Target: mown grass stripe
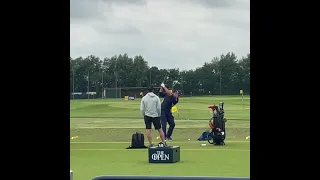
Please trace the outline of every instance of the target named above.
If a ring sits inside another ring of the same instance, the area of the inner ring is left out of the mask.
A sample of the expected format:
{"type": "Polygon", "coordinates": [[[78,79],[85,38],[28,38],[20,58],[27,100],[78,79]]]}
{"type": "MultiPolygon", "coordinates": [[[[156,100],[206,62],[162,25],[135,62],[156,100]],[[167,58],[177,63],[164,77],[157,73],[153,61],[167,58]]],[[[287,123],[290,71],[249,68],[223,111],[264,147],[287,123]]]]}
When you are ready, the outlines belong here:
{"type": "MultiPolygon", "coordinates": [[[[74,141],[70,141],[71,144],[121,144],[132,143],[130,142],[88,142],[74,141]]],[[[191,142],[181,141],[175,141],[171,143],[187,144],[188,143],[188,144],[193,143],[207,143],[207,141],[189,141],[191,142]]],[[[250,141],[248,140],[246,141],[225,141],[225,143],[249,143],[250,141]]],[[[168,142],[169,144],[172,142],[168,142]]]]}
{"type": "MultiPolygon", "coordinates": [[[[139,151],[143,150],[145,151],[148,149],[133,149],[135,150],[129,149],[131,150],[127,149],[72,149],[74,148],[70,149],[70,151],[128,151],[126,150],[133,151],[139,151]]],[[[202,149],[181,149],[181,151],[239,151],[248,152],[251,150],[239,149],[209,149],[206,148],[202,149]]]]}

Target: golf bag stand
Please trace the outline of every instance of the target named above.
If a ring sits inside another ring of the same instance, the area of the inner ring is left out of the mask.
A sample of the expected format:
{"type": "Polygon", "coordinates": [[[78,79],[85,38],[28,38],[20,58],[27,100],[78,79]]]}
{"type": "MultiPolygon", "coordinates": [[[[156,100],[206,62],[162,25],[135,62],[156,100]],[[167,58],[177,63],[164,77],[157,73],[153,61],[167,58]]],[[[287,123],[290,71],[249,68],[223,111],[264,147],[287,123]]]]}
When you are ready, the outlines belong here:
{"type": "Polygon", "coordinates": [[[214,105],[209,106],[208,108],[212,109],[213,116],[209,121],[209,125],[212,131],[211,132],[209,136],[208,142],[211,144],[216,145],[225,145],[224,139],[225,141],[226,135],[225,124],[227,120],[224,117],[224,102],[220,102],[219,105],[219,107],[214,105]]]}

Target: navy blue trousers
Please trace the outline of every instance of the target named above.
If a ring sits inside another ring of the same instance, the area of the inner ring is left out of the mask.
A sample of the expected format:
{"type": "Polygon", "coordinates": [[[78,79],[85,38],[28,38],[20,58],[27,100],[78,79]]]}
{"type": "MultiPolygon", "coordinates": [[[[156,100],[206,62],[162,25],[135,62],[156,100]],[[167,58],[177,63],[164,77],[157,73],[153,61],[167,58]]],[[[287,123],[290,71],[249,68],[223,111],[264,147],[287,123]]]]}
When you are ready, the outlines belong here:
{"type": "Polygon", "coordinates": [[[165,137],[171,137],[171,136],[173,132],[173,130],[175,126],[174,118],[171,112],[172,111],[166,112],[167,111],[162,111],[161,114],[160,118],[161,122],[161,124],[163,131],[165,135],[165,137]],[[169,128],[168,131],[166,131],[167,123],[169,124],[169,128]]]}

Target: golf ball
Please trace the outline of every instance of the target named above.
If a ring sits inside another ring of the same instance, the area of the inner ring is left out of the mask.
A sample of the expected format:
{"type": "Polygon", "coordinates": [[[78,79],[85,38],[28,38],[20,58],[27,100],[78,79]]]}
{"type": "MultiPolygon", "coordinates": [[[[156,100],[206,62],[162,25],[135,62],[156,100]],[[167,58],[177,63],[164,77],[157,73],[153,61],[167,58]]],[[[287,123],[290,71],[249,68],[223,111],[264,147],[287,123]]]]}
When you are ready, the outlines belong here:
{"type": "Polygon", "coordinates": [[[206,144],[201,144],[201,146],[206,146],[206,144]]]}
{"type": "Polygon", "coordinates": [[[188,140],[190,140],[189,138],[188,140]]]}

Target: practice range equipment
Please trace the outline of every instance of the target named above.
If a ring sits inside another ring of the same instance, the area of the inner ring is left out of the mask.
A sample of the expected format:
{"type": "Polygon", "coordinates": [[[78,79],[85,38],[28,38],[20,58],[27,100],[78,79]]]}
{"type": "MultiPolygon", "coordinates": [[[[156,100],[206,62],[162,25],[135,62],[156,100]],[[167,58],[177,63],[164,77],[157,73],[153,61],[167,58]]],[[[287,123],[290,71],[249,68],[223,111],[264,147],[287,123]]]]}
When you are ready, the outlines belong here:
{"type": "Polygon", "coordinates": [[[165,146],[161,141],[158,145],[158,146],[149,147],[148,150],[148,155],[149,163],[172,163],[179,162],[180,160],[180,147],[178,146],[165,146]]]}
{"type": "Polygon", "coordinates": [[[144,134],[137,132],[133,134],[132,137],[132,141],[130,146],[125,149],[138,149],[147,148],[144,144],[144,134]]]}
{"type": "Polygon", "coordinates": [[[213,117],[210,119],[209,124],[211,130],[210,134],[208,138],[208,142],[211,144],[218,145],[225,145],[225,143],[224,141],[226,137],[225,123],[227,122],[226,118],[224,118],[224,102],[220,102],[219,105],[219,107],[214,105],[209,106],[208,108],[212,109],[213,117]]]}

